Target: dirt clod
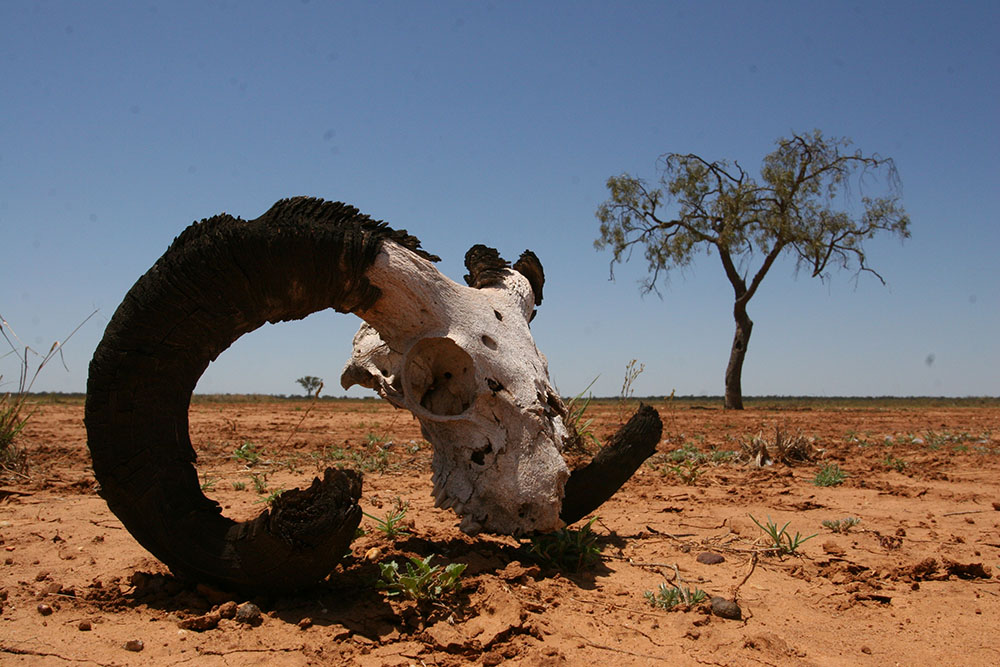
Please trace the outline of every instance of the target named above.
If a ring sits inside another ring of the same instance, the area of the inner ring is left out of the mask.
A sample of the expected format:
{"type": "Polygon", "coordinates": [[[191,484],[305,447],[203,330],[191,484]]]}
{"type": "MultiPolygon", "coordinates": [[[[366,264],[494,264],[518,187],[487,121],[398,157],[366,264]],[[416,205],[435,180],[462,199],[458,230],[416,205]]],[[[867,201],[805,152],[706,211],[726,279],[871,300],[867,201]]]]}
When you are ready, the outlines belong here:
{"type": "Polygon", "coordinates": [[[696,560],[701,563],[710,565],[719,564],[725,562],[725,558],[720,554],[713,552],[702,552],[697,555],[696,560]]]}
{"type": "Polygon", "coordinates": [[[133,639],[127,641],[124,645],[125,650],[132,652],[140,652],[144,650],[144,642],[140,639],[133,639]]]}

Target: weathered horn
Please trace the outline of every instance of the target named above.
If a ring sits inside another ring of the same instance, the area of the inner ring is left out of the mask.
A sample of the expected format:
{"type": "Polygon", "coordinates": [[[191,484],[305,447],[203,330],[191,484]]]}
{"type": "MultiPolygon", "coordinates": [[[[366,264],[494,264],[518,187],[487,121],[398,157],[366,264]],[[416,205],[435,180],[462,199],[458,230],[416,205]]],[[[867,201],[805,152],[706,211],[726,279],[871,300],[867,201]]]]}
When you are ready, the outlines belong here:
{"type": "Polygon", "coordinates": [[[328,574],[344,554],[360,520],[361,477],[352,471],[329,471],[308,490],[286,492],[256,519],[239,524],[221,515],[218,504],[206,498],[200,488],[188,428],[188,408],[194,387],[209,364],[242,335],[270,322],[298,319],[328,307],[344,312],[372,305],[380,293],[364,276],[386,238],[421,254],[418,241],[343,204],[298,198],[280,201],[258,219],[247,222],[224,214],[192,225],[181,234],[153,267],[134,284],[111,320],[90,364],[85,419],[89,446],[102,497],[138,541],[173,570],[195,578],[251,590],[288,590],[311,584],[328,574]]]}
{"type": "Polygon", "coordinates": [[[496,251],[480,246],[468,258],[470,288],[458,285],[441,274],[414,237],[373,220],[344,204],[299,198],[279,202],[257,220],[245,221],[222,215],[191,225],[129,292],[111,320],[91,362],[85,422],[100,494],[140,543],[177,573],[241,590],[282,592],[308,586],[327,575],[347,550],[360,519],[361,476],[357,472],[328,470],[307,489],[287,491],[255,519],[241,523],[228,519],[200,489],[187,423],[191,395],[206,366],[242,335],[268,322],[298,319],[327,308],[356,313],[366,321],[355,339],[354,353],[341,379],[344,386],[356,383],[373,388],[393,404],[412,411],[435,450],[432,463],[435,501],[462,516],[462,530],[518,534],[552,530],[582,518],[612,495],[653,451],[660,437],[661,423],[654,409],[643,407],[589,465],[570,472],[561,453],[575,436],[566,407],[550,385],[546,361],[533,342],[528,325],[540,301],[544,275],[538,258],[526,251],[511,269],[496,251]]]}

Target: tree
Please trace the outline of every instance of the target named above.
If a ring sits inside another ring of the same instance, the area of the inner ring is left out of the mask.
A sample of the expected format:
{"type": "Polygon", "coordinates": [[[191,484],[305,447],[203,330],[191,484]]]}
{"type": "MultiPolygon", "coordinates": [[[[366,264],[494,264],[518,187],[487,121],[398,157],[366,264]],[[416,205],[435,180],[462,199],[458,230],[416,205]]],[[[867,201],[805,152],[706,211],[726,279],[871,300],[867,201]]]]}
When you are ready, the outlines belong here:
{"type": "Polygon", "coordinates": [[[868,265],[863,243],[883,231],[908,239],[910,221],[900,202],[898,177],[893,159],[850,150],[851,140],[824,137],[820,131],[778,139],[776,149],[764,158],[759,181],[748,175],[737,162],[709,162],[698,155],[670,153],[658,158],[659,183],[654,186],[627,173],[607,179],[610,196],[595,212],[600,222],[600,237],[594,242],[597,249],[612,248],[612,264],[628,261],[635,246],[643,246],[650,274],[644,285],[645,291],[655,290],[657,281],[672,269],[688,266],[698,249],[717,252],[734,293],[735,334],[725,375],[725,407],[742,410],[742,369],[753,325],[746,306],[781,253],[796,257],[798,269],[807,268],[812,277],[827,278],[829,269],[857,267],[856,278],[863,272],[872,274],[885,284],[883,277],[868,265]],[[864,191],[871,181],[883,181],[884,195],[868,196],[864,191]],[[855,175],[861,198],[859,211],[850,184],[855,175]],[[670,204],[675,215],[661,211],[670,204]]]}
{"type": "Polygon", "coordinates": [[[302,386],[308,396],[316,393],[323,388],[323,379],[315,376],[307,375],[296,380],[296,382],[302,386]]]}

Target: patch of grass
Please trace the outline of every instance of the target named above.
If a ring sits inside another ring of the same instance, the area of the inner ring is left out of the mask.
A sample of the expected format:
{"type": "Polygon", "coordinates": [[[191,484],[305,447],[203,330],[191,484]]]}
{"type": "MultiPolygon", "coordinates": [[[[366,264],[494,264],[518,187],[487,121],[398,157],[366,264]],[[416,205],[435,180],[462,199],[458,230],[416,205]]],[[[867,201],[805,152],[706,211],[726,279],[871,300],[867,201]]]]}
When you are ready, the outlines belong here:
{"type": "Polygon", "coordinates": [[[846,534],[852,528],[860,523],[862,519],[855,517],[844,517],[846,518],[833,520],[823,520],[821,523],[823,527],[827,528],[833,532],[846,534]]]}
{"type": "Polygon", "coordinates": [[[753,515],[749,515],[751,519],[770,539],[771,543],[767,548],[780,556],[787,555],[795,555],[799,547],[806,541],[816,536],[816,534],[808,536],[802,536],[797,531],[793,538],[787,531],[790,522],[786,522],[786,524],[779,529],[776,524],[768,517],[766,526],[761,524],[753,515]]]}
{"type": "Polygon", "coordinates": [[[658,592],[648,591],[644,592],[644,596],[652,606],[669,611],[685,607],[689,608],[706,600],[708,596],[703,590],[696,588],[692,591],[688,586],[679,587],[672,585],[668,586],[665,582],[659,585],[658,592]]]}
{"type": "Polygon", "coordinates": [[[232,484],[233,489],[236,491],[241,491],[246,489],[246,483],[242,481],[234,481],[232,484]]]}
{"type": "Polygon", "coordinates": [[[528,556],[541,565],[564,571],[576,572],[591,567],[600,561],[601,548],[597,541],[598,537],[591,528],[598,517],[593,517],[580,529],[564,528],[553,533],[531,536],[528,556]]]}
{"type": "Polygon", "coordinates": [[[400,596],[417,601],[428,600],[435,601],[460,589],[461,585],[460,579],[467,565],[463,563],[452,563],[442,569],[440,565],[431,566],[430,562],[435,555],[432,554],[423,559],[411,556],[405,564],[405,571],[401,572],[396,560],[380,564],[380,578],[377,583],[377,587],[386,591],[388,596],[400,596]]]}
{"type": "Polygon", "coordinates": [[[267,474],[265,473],[257,474],[259,473],[251,473],[250,476],[255,490],[257,494],[261,495],[267,492],[267,474]]]}
{"type": "Polygon", "coordinates": [[[218,478],[210,478],[206,472],[202,477],[202,482],[200,486],[202,491],[210,491],[214,488],[218,481],[218,478]]]}
{"type": "Polygon", "coordinates": [[[262,452],[258,450],[257,445],[249,441],[246,441],[235,449],[233,454],[232,459],[248,467],[252,467],[260,462],[262,452]]]}
{"type": "Polygon", "coordinates": [[[376,529],[389,539],[393,539],[399,536],[410,534],[400,525],[406,515],[409,504],[397,497],[395,500],[395,508],[387,511],[384,518],[380,518],[363,511],[363,515],[375,521],[376,529]]]}
{"type": "Polygon", "coordinates": [[[844,482],[848,475],[836,463],[824,464],[817,473],[813,481],[816,486],[826,487],[839,485],[844,482]]]}
{"type": "Polygon", "coordinates": [[[887,455],[883,462],[886,468],[899,472],[903,472],[909,464],[906,461],[900,458],[891,455],[887,455]]]}
{"type": "Polygon", "coordinates": [[[598,376],[585,388],[568,402],[567,407],[569,424],[572,428],[571,432],[575,432],[577,437],[574,443],[581,451],[589,453],[588,443],[592,443],[598,449],[602,446],[591,428],[595,419],[591,418],[585,420],[584,416],[593,398],[592,394],[588,394],[587,398],[581,401],[583,395],[589,391],[598,378],[598,376]]]}
{"type": "Polygon", "coordinates": [[[255,502],[260,503],[266,503],[269,507],[284,493],[285,489],[279,488],[274,490],[264,498],[255,502]]]}
{"type": "MultiPolygon", "coordinates": [[[[7,321],[0,314],[0,333],[10,349],[1,358],[11,355],[15,356],[20,364],[16,388],[12,391],[0,392],[0,468],[24,477],[28,468],[27,451],[15,443],[34,412],[27,409],[27,398],[37,378],[44,367],[58,355],[62,359],[63,347],[73,336],[97,311],[95,311],[86,318],[61,342],[55,340],[45,355],[41,355],[29,346],[22,343],[7,321]],[[41,358],[34,371],[31,371],[30,355],[41,358]]],[[[2,374],[0,376],[0,387],[4,386],[2,374]]]]}

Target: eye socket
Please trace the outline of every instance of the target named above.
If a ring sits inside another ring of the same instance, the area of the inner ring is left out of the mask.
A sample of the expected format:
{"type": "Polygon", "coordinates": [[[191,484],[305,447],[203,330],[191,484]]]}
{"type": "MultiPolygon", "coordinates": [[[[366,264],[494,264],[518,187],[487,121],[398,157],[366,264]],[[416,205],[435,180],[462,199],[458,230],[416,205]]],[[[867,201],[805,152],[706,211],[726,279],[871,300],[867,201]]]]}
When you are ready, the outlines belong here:
{"type": "Polygon", "coordinates": [[[406,393],[409,399],[434,415],[451,416],[462,414],[472,405],[476,395],[472,357],[450,338],[428,338],[420,341],[408,352],[404,367],[404,382],[406,393]]]}

